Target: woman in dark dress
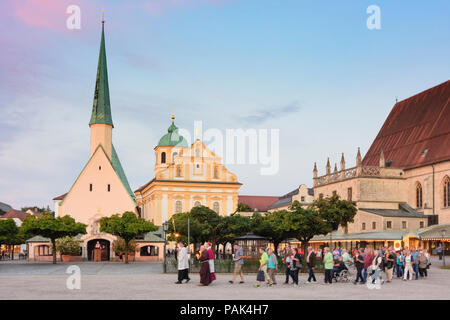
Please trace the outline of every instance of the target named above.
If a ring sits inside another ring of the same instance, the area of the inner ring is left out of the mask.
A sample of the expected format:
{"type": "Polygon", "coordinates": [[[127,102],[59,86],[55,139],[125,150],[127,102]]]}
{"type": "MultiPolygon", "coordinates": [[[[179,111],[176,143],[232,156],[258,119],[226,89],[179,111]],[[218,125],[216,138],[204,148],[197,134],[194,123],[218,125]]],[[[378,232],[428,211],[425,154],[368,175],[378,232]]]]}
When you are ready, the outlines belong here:
{"type": "Polygon", "coordinates": [[[211,275],[209,267],[209,257],[208,252],[203,245],[202,247],[201,245],[199,260],[201,264],[200,275],[200,282],[199,286],[208,286],[211,282],[211,275]]]}

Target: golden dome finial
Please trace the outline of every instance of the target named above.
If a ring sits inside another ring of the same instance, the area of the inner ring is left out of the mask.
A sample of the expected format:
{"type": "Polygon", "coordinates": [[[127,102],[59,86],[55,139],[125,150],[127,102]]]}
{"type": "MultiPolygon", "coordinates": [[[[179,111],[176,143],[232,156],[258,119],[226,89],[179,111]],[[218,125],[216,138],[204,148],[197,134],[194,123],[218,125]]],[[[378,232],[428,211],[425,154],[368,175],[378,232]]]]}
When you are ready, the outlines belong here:
{"type": "Polygon", "coordinates": [[[102,9],[102,23],[103,25],[105,21],[104,18],[104,13],[105,9],[102,9]]]}

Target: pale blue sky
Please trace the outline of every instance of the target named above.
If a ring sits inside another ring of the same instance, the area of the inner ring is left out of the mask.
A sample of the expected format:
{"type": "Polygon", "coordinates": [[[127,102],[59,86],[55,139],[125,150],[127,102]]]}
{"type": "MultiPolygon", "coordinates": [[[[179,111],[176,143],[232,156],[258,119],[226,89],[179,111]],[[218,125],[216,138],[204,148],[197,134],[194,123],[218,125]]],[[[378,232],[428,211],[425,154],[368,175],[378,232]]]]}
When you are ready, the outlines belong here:
{"type": "Polygon", "coordinates": [[[395,102],[448,80],[450,68],[450,1],[412,1],[188,0],[119,1],[53,0],[42,5],[36,0],[7,0],[0,3],[0,111],[0,200],[17,208],[27,205],[51,205],[51,198],[67,191],[89,157],[89,121],[93,97],[100,36],[100,9],[105,8],[105,26],[112,113],[115,126],[113,140],[132,188],[136,188],[153,178],[154,147],[169,125],[171,110],[175,110],[177,126],[192,129],[195,120],[202,120],[205,129],[259,128],[280,129],[280,171],[276,176],[260,176],[258,166],[229,165],[242,183],[241,194],[264,195],[282,195],[302,183],[312,186],[312,168],[315,160],[321,174],[328,156],[333,164],[340,161],[340,153],[344,151],[349,166],[353,166],[358,145],[364,155],[395,102]],[[82,13],[80,30],[67,30],[65,8],[70,4],[79,4],[82,13]],[[374,4],[381,8],[381,30],[367,30],[367,7],[374,4]]]}

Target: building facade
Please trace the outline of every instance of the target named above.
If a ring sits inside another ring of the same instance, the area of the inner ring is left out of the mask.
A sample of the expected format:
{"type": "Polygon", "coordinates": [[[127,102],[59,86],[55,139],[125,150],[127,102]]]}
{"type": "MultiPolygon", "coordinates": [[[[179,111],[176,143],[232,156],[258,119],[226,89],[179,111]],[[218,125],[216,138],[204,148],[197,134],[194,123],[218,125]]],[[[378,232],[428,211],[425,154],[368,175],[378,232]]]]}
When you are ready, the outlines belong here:
{"type": "Polygon", "coordinates": [[[314,188],[308,188],[305,184],[301,184],[298,188],[282,196],[276,201],[268,207],[268,211],[271,212],[279,210],[288,210],[294,201],[298,201],[302,206],[307,206],[311,205],[314,200],[314,188]]]}
{"type": "Polygon", "coordinates": [[[375,232],[401,232],[405,234],[438,224],[449,224],[450,218],[450,80],[402,101],[396,103],[363,159],[359,149],[356,158],[356,166],[347,169],[343,154],[341,158],[339,171],[336,164],[331,172],[330,160],[327,161],[325,175],[319,176],[316,163],[313,170],[314,192],[315,198],[326,197],[336,194],[345,199],[355,201],[358,209],[354,222],[345,230],[338,230],[343,234],[375,232]]]}
{"type": "Polygon", "coordinates": [[[155,177],[150,181],[135,191],[136,199],[142,216],[160,226],[175,213],[188,212],[193,206],[207,206],[220,215],[228,215],[236,211],[238,200],[238,190],[242,184],[238,182],[236,175],[227,170],[222,163],[222,159],[206,147],[202,141],[198,139],[189,146],[186,140],[180,135],[172,117],[172,121],[167,134],[162,137],[155,149],[155,177]]]}

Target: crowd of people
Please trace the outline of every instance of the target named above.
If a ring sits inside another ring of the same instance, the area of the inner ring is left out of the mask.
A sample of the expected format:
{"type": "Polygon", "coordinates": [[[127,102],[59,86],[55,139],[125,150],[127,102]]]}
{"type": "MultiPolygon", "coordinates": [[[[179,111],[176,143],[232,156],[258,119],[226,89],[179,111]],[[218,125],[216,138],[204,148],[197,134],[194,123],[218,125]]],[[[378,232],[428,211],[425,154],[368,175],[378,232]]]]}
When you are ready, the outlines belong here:
{"type": "MultiPolygon", "coordinates": [[[[345,248],[337,247],[333,249],[327,247],[315,250],[310,245],[304,253],[297,248],[292,248],[287,244],[277,252],[281,263],[272,248],[259,248],[260,257],[255,286],[260,287],[264,282],[268,286],[277,285],[276,274],[279,269],[279,264],[285,264],[285,279],[284,284],[289,284],[291,280],[295,287],[299,287],[299,274],[304,264],[308,270],[308,276],[306,284],[317,283],[316,266],[318,261],[323,261],[324,277],[324,284],[330,284],[342,278],[349,282],[352,277],[354,284],[364,284],[368,282],[381,284],[390,282],[396,277],[405,281],[427,277],[430,264],[430,255],[426,249],[411,247],[407,247],[396,250],[391,247],[383,247],[379,250],[368,248],[356,248],[348,252],[345,248]]],[[[217,279],[214,272],[214,253],[211,247],[211,243],[208,242],[201,246],[199,252],[196,257],[201,265],[200,270],[200,286],[207,286],[217,279]]],[[[176,251],[178,266],[178,279],[177,284],[181,284],[183,280],[189,281],[189,260],[187,250],[181,241],[176,251]]],[[[234,263],[234,270],[232,278],[229,283],[234,284],[238,276],[240,277],[239,283],[244,283],[244,276],[242,268],[246,257],[241,247],[236,242],[233,246],[234,252],[231,257],[234,263]]]]}

